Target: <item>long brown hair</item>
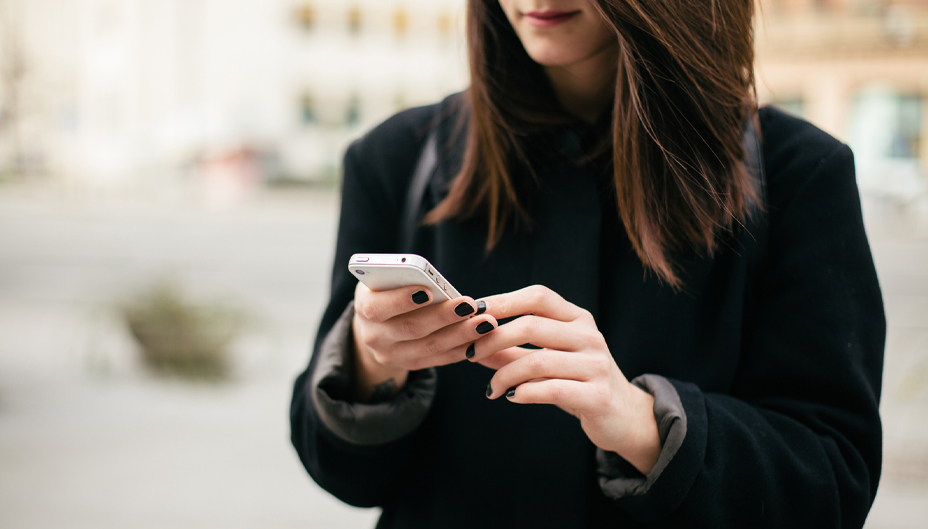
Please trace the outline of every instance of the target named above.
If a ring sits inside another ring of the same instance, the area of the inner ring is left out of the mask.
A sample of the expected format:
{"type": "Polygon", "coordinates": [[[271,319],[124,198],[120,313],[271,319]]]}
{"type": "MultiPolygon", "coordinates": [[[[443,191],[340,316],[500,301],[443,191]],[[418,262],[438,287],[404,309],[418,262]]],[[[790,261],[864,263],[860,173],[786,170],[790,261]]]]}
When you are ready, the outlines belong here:
{"type": "MultiPolygon", "coordinates": [[[[710,2],[625,0],[590,0],[619,41],[618,74],[609,138],[618,211],[632,245],[645,266],[673,288],[682,286],[671,253],[690,247],[712,254],[716,247],[716,235],[744,222],[758,199],[756,183],[742,163],[743,149],[741,142],[745,120],[755,118],[753,59],[753,0],[714,0],[710,2]]],[[[518,194],[518,180],[533,171],[528,154],[532,135],[548,126],[573,120],[559,105],[541,67],[528,56],[497,0],[468,0],[467,24],[471,85],[468,90],[469,126],[463,165],[446,198],[425,217],[427,224],[484,211],[488,218],[487,250],[494,247],[509,222],[532,222],[518,194]]]]}

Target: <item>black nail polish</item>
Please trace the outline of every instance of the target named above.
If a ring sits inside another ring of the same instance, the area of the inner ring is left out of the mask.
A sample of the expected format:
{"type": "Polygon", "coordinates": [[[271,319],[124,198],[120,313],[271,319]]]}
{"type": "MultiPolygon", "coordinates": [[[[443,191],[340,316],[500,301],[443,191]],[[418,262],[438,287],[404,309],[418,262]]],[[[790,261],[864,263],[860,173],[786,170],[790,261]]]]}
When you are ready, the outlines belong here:
{"type": "Polygon", "coordinates": [[[475,355],[475,347],[473,343],[472,343],[467,347],[465,355],[467,359],[472,359],[475,355]]]}
{"type": "Polygon", "coordinates": [[[477,308],[476,315],[480,315],[486,312],[487,306],[485,302],[483,301],[477,301],[477,308]]]}
{"type": "Polygon", "coordinates": [[[468,315],[474,312],[474,308],[467,302],[463,302],[455,307],[454,311],[458,316],[463,317],[468,315]]]}
{"type": "Polygon", "coordinates": [[[516,388],[514,387],[508,390],[505,395],[507,399],[510,399],[514,397],[516,392],[516,388]]]}
{"type": "Polygon", "coordinates": [[[488,383],[486,390],[486,396],[489,397],[491,396],[493,392],[492,388],[491,383],[488,383]]]}
{"type": "Polygon", "coordinates": [[[489,321],[484,321],[479,324],[476,328],[476,332],[479,334],[485,334],[495,329],[492,323],[488,322],[489,321]]]}
{"type": "Polygon", "coordinates": [[[427,302],[429,298],[428,294],[424,291],[421,290],[416,292],[412,295],[412,299],[416,304],[420,305],[427,302]]]}

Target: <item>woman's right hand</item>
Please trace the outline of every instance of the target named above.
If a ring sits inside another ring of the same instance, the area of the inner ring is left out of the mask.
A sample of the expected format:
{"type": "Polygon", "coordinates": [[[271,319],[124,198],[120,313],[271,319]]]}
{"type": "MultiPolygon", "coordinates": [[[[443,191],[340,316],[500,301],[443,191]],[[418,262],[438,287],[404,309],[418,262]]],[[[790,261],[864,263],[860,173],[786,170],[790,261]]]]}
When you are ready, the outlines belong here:
{"type": "Polygon", "coordinates": [[[473,356],[472,343],[498,326],[494,317],[482,313],[485,308],[468,296],[429,305],[432,296],[428,289],[420,286],[412,286],[386,291],[375,292],[359,281],[355,293],[355,313],[353,321],[353,336],[356,380],[355,397],[358,402],[383,402],[393,397],[405,383],[409,372],[454,363],[473,356]]]}

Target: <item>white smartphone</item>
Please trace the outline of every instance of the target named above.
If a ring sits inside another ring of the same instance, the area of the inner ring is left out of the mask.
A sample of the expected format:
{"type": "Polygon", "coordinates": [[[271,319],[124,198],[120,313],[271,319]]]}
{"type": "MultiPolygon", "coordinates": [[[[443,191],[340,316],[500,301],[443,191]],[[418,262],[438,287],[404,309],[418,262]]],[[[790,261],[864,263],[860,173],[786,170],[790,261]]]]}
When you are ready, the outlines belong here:
{"type": "Polygon", "coordinates": [[[348,267],[351,273],[373,291],[383,291],[407,286],[418,285],[428,288],[431,292],[432,302],[449,300],[462,296],[425,258],[415,254],[358,254],[353,255],[350,259],[348,267]]]}

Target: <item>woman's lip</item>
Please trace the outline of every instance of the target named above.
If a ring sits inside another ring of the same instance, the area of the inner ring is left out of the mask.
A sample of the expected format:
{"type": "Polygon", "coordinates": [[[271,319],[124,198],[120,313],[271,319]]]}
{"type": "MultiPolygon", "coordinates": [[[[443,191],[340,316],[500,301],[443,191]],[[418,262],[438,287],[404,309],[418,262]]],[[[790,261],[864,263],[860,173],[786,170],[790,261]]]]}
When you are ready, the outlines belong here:
{"type": "Polygon", "coordinates": [[[566,12],[560,11],[532,11],[524,14],[530,24],[536,27],[544,28],[556,26],[567,21],[581,11],[566,12]]]}

